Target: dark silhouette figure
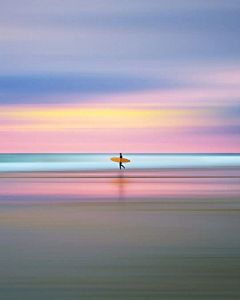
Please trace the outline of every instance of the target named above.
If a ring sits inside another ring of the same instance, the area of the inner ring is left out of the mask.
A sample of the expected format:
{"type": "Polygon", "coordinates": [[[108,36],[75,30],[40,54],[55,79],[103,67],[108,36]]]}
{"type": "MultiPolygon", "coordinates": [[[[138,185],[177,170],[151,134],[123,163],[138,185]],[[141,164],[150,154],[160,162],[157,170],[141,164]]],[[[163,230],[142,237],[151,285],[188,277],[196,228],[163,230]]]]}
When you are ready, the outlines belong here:
{"type": "MultiPolygon", "coordinates": [[[[125,165],[124,167],[122,163],[121,160],[119,164],[120,170],[122,166],[125,170],[125,165]]],[[[120,160],[122,157],[122,153],[120,153],[120,160]]]]}

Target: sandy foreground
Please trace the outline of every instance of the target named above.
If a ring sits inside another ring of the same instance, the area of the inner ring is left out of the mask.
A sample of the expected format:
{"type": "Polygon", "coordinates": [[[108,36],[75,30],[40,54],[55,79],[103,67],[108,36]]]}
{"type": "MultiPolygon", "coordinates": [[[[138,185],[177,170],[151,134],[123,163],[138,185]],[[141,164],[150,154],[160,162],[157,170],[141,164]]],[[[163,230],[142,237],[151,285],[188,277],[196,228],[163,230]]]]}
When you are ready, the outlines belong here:
{"type": "Polygon", "coordinates": [[[221,173],[219,170],[204,171],[200,174],[186,176],[186,171],[178,171],[178,176],[143,176],[106,176],[106,173],[94,177],[56,176],[27,176],[23,174],[6,174],[0,178],[0,298],[5,299],[240,299],[239,281],[240,269],[240,186],[239,169],[221,173]]]}

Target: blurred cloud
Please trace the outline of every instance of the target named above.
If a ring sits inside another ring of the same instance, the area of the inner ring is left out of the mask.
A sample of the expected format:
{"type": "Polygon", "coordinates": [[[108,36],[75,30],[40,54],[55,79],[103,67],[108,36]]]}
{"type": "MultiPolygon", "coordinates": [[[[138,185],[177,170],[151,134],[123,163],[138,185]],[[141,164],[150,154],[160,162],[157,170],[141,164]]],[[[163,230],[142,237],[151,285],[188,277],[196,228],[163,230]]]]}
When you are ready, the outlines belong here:
{"type": "Polygon", "coordinates": [[[226,9],[239,7],[239,0],[231,0],[227,1],[223,0],[213,0],[209,1],[205,0],[198,1],[184,0],[171,0],[167,1],[163,0],[150,0],[147,2],[144,0],[131,0],[133,1],[123,0],[120,2],[117,0],[104,0],[100,2],[97,0],[92,0],[90,3],[83,0],[73,0],[65,1],[53,0],[49,1],[45,0],[33,0],[30,2],[26,0],[19,1],[15,0],[10,0],[7,2],[1,0],[1,8],[11,12],[16,12],[16,10],[22,12],[29,12],[54,13],[58,14],[61,12],[65,13],[68,12],[79,12],[84,14],[91,13],[100,13],[104,12],[111,13],[115,12],[142,11],[169,11],[182,10],[186,11],[191,10],[200,10],[208,8],[221,8],[226,9]]]}
{"type": "Polygon", "coordinates": [[[207,127],[194,128],[192,131],[193,133],[198,134],[218,135],[239,135],[240,133],[240,125],[235,125],[237,126],[217,126],[207,127]]]}
{"type": "Polygon", "coordinates": [[[205,83],[209,85],[213,85],[221,87],[225,87],[227,86],[232,88],[239,88],[240,84],[240,67],[236,66],[235,68],[226,68],[223,70],[220,69],[216,70],[216,69],[205,71],[205,73],[200,74],[196,75],[196,81],[201,81],[199,82],[205,83]]]}
{"type": "Polygon", "coordinates": [[[111,71],[113,72],[115,63],[120,60],[124,70],[130,61],[138,60],[138,65],[154,60],[160,69],[162,62],[168,60],[177,62],[193,60],[208,64],[210,60],[217,61],[230,59],[235,61],[239,60],[240,47],[239,32],[240,4],[236,1],[212,1],[208,3],[204,1],[151,1],[120,1],[100,1],[94,1],[87,5],[85,1],[40,1],[20,1],[10,1],[7,5],[2,2],[0,23],[1,33],[0,42],[2,50],[1,61],[1,73],[10,73],[14,70],[18,72],[58,72],[60,63],[64,71],[71,72],[76,71],[76,62],[79,73],[83,71],[81,65],[88,61],[88,72],[94,72],[92,65],[101,64],[104,71],[104,65],[112,61],[111,71]],[[94,64],[89,63],[94,59],[94,64]]]}
{"type": "Polygon", "coordinates": [[[76,151],[75,139],[82,139],[87,145],[80,144],[82,150],[98,149],[115,151],[123,140],[127,151],[142,148],[142,151],[201,151],[239,151],[240,47],[239,36],[240,2],[234,0],[190,1],[174,0],[126,1],[94,0],[90,2],[73,0],[65,1],[56,0],[48,1],[9,0],[0,2],[0,95],[2,140],[5,146],[1,151],[10,151],[14,149],[34,151],[34,145],[30,146],[33,133],[39,141],[43,141],[42,151],[59,151],[76,151]],[[99,148],[100,139],[105,144],[99,148]],[[99,140],[94,140],[96,135],[100,136],[99,140]],[[44,138],[44,131],[48,136],[44,138]]]}
{"type": "MultiPolygon", "coordinates": [[[[4,76],[0,76],[0,87],[1,91],[0,96],[0,103],[30,103],[34,102],[36,96],[46,96],[78,93],[79,95],[84,94],[104,94],[115,93],[138,90],[138,91],[150,89],[162,86],[162,88],[168,88],[174,85],[163,78],[160,83],[148,78],[128,76],[124,76],[112,74],[77,74],[75,75],[52,75],[4,76]]],[[[43,103],[49,103],[49,98],[43,97],[37,101],[43,103]]],[[[79,97],[77,101],[81,101],[79,97]]]]}

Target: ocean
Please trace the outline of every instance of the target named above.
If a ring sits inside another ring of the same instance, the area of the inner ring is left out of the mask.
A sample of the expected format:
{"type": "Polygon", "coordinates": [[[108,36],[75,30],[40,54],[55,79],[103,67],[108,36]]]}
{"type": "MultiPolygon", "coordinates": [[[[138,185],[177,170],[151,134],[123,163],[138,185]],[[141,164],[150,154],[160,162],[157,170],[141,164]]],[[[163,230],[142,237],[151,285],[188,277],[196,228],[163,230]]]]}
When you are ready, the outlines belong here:
{"type": "MultiPolygon", "coordinates": [[[[0,154],[0,172],[45,172],[69,171],[113,171],[119,168],[118,164],[111,161],[110,158],[120,156],[116,153],[92,154],[77,154],[71,153],[61,154],[54,153],[50,154],[0,154]]],[[[137,170],[159,170],[163,169],[196,168],[201,168],[240,167],[240,154],[145,154],[127,153],[122,156],[131,160],[131,162],[125,165],[128,171],[137,170]]]]}

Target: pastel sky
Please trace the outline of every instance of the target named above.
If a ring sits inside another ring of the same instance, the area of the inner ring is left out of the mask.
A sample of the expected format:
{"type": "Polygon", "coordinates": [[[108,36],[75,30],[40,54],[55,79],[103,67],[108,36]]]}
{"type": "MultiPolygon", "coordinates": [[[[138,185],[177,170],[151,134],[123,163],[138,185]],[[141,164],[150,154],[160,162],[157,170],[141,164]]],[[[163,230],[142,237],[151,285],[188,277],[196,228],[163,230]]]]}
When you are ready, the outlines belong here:
{"type": "Polygon", "coordinates": [[[10,0],[6,1],[0,0],[0,153],[37,152],[160,152],[240,152],[240,0],[147,0],[94,0],[90,1],[76,0],[10,0]]]}

